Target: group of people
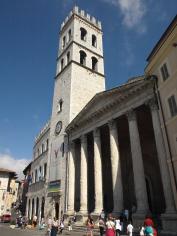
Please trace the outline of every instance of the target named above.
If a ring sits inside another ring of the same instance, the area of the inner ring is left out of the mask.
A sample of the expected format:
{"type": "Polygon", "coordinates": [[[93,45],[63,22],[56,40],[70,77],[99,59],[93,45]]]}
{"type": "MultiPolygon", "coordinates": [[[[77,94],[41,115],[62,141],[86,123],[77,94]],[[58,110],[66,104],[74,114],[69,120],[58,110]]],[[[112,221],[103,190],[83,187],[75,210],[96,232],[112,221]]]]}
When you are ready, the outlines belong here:
{"type": "Polygon", "coordinates": [[[48,226],[47,230],[48,232],[48,236],[55,236],[58,234],[56,233],[62,234],[64,227],[64,223],[62,218],[59,223],[58,218],[57,220],[55,216],[52,220],[49,216],[48,222],[48,226]]]}
{"type": "MultiPolygon", "coordinates": [[[[104,211],[102,211],[99,217],[99,221],[98,224],[100,232],[100,236],[103,236],[105,233],[105,236],[120,236],[122,232],[125,232],[127,235],[132,236],[133,234],[134,228],[131,222],[131,221],[125,223],[118,217],[114,218],[110,213],[106,218],[104,211]]],[[[144,223],[140,230],[139,235],[142,236],[157,236],[157,232],[154,226],[153,220],[152,220],[150,216],[146,216],[144,223]]],[[[86,221],[87,233],[86,235],[89,236],[93,236],[94,222],[90,214],[88,217],[86,221]]]]}

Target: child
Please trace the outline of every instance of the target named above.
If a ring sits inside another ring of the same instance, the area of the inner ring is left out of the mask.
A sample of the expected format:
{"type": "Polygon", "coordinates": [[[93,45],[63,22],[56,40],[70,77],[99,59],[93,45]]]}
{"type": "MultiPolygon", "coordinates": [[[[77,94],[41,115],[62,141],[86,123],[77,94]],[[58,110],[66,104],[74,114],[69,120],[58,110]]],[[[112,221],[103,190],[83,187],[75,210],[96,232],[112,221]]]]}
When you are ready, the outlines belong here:
{"type": "Polygon", "coordinates": [[[71,219],[69,219],[68,224],[68,230],[71,231],[72,229],[72,223],[71,219]]]}
{"type": "Polygon", "coordinates": [[[145,229],[143,225],[140,230],[140,236],[144,236],[144,231],[145,229]]]}
{"type": "Polygon", "coordinates": [[[130,236],[132,236],[133,230],[133,226],[130,221],[129,224],[127,226],[127,234],[130,236]]]}

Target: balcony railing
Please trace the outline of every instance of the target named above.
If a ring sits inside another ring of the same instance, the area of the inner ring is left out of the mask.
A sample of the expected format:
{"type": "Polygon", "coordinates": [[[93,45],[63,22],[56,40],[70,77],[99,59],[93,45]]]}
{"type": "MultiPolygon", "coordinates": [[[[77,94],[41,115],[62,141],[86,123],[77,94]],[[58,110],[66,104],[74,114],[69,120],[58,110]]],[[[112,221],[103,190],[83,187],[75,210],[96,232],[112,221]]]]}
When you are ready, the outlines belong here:
{"type": "Polygon", "coordinates": [[[30,185],[29,186],[28,192],[35,192],[40,190],[44,188],[45,182],[45,180],[41,180],[37,182],[30,185]]]}

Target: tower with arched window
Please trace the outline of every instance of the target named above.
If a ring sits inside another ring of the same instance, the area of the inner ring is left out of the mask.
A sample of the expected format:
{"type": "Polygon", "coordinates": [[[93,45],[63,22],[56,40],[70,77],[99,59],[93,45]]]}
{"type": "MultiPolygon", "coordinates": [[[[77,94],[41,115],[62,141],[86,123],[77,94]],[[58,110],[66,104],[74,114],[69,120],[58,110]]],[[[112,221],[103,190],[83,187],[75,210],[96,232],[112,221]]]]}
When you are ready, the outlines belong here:
{"type": "MultiPolygon", "coordinates": [[[[66,162],[64,145],[65,133],[65,128],[93,97],[97,93],[105,90],[104,64],[102,40],[102,32],[101,23],[82,10],[79,10],[76,6],[70,13],[61,26],[59,48],[57,60],[57,65],[54,89],[53,104],[50,125],[50,141],[49,148],[48,169],[47,179],[49,184],[51,183],[60,185],[61,193],[54,193],[54,199],[56,203],[58,202],[61,210],[65,211],[64,206],[65,197],[64,196],[65,190],[66,162]]],[[[47,207],[46,212],[50,212],[50,208],[50,204],[46,204],[47,207]]],[[[48,192],[46,197],[50,197],[50,192],[48,192]]],[[[48,202],[52,202],[50,199],[48,202]]]]}

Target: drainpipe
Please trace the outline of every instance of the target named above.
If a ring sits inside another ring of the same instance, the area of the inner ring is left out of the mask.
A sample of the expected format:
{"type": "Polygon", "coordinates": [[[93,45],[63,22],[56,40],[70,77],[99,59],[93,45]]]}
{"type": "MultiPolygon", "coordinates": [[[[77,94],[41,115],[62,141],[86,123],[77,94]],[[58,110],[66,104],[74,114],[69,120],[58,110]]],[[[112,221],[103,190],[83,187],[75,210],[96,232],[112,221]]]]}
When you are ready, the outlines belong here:
{"type": "Polygon", "coordinates": [[[151,75],[146,78],[148,80],[153,80],[155,81],[154,88],[154,93],[157,99],[158,100],[162,115],[162,119],[164,127],[167,143],[168,148],[170,156],[170,158],[172,166],[172,171],[174,179],[176,191],[177,191],[177,177],[175,173],[175,170],[173,162],[171,149],[170,146],[169,137],[165,123],[164,111],[163,110],[162,103],[160,95],[158,88],[158,77],[155,75],[151,75]]]}

